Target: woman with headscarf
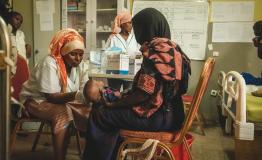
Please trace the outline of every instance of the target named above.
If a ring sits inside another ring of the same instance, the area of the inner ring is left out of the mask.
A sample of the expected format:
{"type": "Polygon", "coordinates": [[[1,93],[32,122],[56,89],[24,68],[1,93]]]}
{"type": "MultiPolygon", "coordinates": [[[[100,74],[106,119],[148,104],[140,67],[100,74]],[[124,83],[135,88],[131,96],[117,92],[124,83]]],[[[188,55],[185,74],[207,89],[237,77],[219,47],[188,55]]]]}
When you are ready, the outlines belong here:
{"type": "Polygon", "coordinates": [[[122,129],[146,131],[161,131],[176,130],[180,129],[184,120],[184,113],[181,95],[185,93],[187,89],[187,85],[190,72],[190,61],[176,43],[170,40],[170,30],[166,19],[160,12],[152,8],[148,8],[141,11],[135,15],[132,21],[137,42],[141,45],[141,51],[143,55],[143,62],[140,71],[136,74],[131,91],[120,99],[118,101],[110,103],[105,100],[104,103],[105,107],[99,110],[93,109],[91,112],[88,124],[87,135],[87,142],[84,155],[84,160],[109,160],[114,159],[115,153],[117,153],[118,145],[119,130],[122,129]]]}
{"type": "MultiPolygon", "coordinates": [[[[114,23],[112,27],[112,33],[108,39],[105,48],[116,47],[122,50],[120,51],[127,54],[132,58],[136,58],[136,55],[141,55],[141,52],[139,51],[140,45],[138,44],[134,35],[131,31],[132,31],[132,27],[131,18],[132,20],[131,14],[127,11],[120,11],[115,18],[114,23]]],[[[123,90],[131,88],[132,82],[130,81],[114,79],[108,79],[108,83],[110,87],[120,90],[120,89],[123,84],[123,90]]]]}
{"type": "Polygon", "coordinates": [[[90,108],[84,105],[76,110],[70,105],[66,103],[72,101],[84,102],[82,91],[85,83],[88,79],[87,69],[87,65],[82,61],[85,48],[83,39],[74,29],[63,29],[65,30],[58,31],[53,38],[49,46],[50,54],[45,57],[42,61],[38,63],[32,71],[28,81],[23,86],[20,96],[21,101],[24,103],[25,109],[28,113],[34,116],[51,122],[53,134],[53,142],[56,160],[65,160],[66,149],[69,138],[68,128],[74,118],[74,124],[81,129],[83,128],[79,124],[85,124],[88,118],[84,117],[78,117],[80,116],[84,116],[88,114],[90,108]]]}

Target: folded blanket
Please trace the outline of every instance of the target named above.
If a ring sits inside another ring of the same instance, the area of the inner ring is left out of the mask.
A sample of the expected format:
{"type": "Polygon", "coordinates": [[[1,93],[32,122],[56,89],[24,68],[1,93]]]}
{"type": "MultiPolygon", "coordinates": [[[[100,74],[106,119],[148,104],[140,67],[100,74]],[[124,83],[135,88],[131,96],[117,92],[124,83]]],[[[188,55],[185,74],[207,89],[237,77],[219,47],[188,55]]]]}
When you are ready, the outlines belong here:
{"type": "Polygon", "coordinates": [[[262,85],[262,78],[259,78],[255,77],[251,74],[250,73],[242,72],[241,74],[243,77],[246,83],[246,84],[261,85],[262,85]]]}

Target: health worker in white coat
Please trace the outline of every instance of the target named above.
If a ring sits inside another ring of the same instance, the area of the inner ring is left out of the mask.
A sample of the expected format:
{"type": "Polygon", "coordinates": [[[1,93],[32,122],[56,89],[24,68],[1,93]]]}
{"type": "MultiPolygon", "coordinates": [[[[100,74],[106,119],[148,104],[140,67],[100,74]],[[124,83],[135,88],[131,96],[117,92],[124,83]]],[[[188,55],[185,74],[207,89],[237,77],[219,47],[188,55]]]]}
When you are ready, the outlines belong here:
{"type": "MultiPolygon", "coordinates": [[[[121,49],[123,54],[124,53],[128,54],[131,58],[135,58],[136,55],[141,55],[141,54],[140,50],[139,52],[140,46],[137,42],[135,36],[132,32],[132,25],[131,21],[132,17],[130,13],[127,11],[120,11],[115,18],[114,23],[112,27],[112,33],[108,39],[106,43],[105,48],[116,47],[121,49]]],[[[123,90],[127,89],[132,87],[131,86],[132,82],[130,81],[115,79],[108,79],[108,83],[110,87],[120,90],[120,89],[123,84],[123,90]]]]}

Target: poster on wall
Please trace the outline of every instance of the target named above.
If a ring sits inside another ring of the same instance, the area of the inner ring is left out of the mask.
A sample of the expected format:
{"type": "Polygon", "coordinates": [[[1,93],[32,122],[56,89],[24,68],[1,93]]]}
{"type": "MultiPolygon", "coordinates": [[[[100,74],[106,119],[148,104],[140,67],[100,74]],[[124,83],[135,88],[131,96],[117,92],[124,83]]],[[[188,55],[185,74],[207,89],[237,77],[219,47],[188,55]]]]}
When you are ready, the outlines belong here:
{"type": "Polygon", "coordinates": [[[148,7],[155,8],[161,12],[166,18],[169,24],[171,32],[171,39],[181,46],[183,50],[188,56],[190,59],[199,60],[205,60],[205,55],[207,38],[208,16],[208,2],[184,2],[178,1],[180,2],[172,1],[134,1],[132,13],[134,17],[134,15],[143,9],[148,7]]]}
{"type": "Polygon", "coordinates": [[[37,0],[36,3],[36,13],[39,14],[40,30],[41,31],[53,31],[54,27],[53,20],[53,14],[55,11],[55,9],[54,0],[37,0]]]}
{"type": "Polygon", "coordinates": [[[233,1],[235,2],[230,1],[232,2],[212,2],[211,9],[211,21],[216,22],[221,22],[240,21],[253,21],[254,13],[254,9],[255,5],[254,1],[245,2],[243,1],[233,1]]]}
{"type": "Polygon", "coordinates": [[[251,43],[254,36],[253,30],[252,26],[253,27],[254,22],[215,22],[217,23],[213,23],[212,40],[212,42],[247,42],[251,43]]]}

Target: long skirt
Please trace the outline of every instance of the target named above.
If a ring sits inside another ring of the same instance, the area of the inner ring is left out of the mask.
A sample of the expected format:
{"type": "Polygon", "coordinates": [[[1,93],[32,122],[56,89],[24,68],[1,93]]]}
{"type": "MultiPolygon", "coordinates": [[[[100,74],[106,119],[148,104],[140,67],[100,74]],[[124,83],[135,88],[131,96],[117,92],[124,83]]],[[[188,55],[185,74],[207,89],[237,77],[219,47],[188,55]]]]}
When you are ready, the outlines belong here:
{"type": "Polygon", "coordinates": [[[70,103],[64,104],[55,104],[44,101],[45,102],[38,103],[35,101],[30,99],[26,101],[25,105],[26,111],[27,111],[34,116],[43,120],[45,120],[51,122],[52,127],[54,134],[58,133],[60,130],[66,127],[72,122],[75,124],[76,128],[80,130],[81,131],[86,131],[86,126],[89,116],[90,110],[91,112],[91,107],[87,106],[83,104],[70,103]]]}
{"type": "Polygon", "coordinates": [[[86,146],[85,151],[83,156],[83,160],[114,160],[119,146],[119,133],[120,129],[136,130],[145,131],[158,131],[177,130],[181,128],[184,118],[184,114],[183,105],[180,97],[171,110],[164,107],[162,107],[149,118],[140,117],[131,109],[133,108],[122,107],[110,109],[106,108],[96,109],[94,108],[91,112],[87,128],[86,142],[86,146]]]}

